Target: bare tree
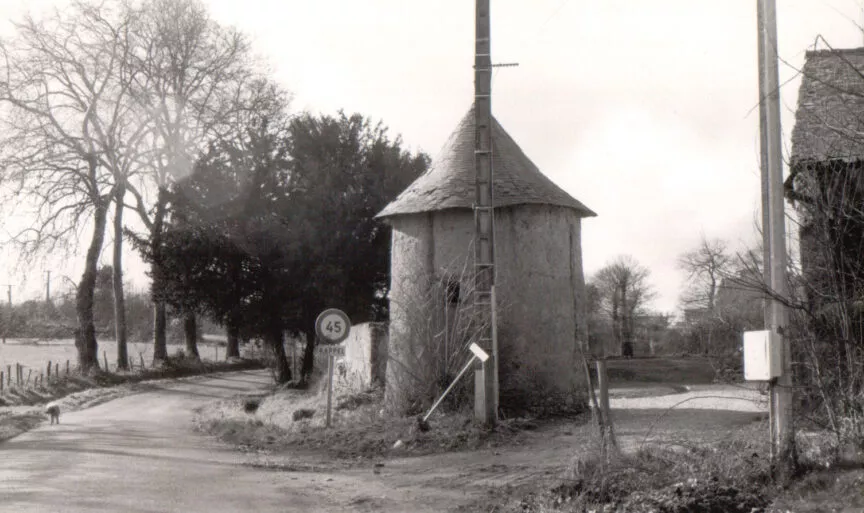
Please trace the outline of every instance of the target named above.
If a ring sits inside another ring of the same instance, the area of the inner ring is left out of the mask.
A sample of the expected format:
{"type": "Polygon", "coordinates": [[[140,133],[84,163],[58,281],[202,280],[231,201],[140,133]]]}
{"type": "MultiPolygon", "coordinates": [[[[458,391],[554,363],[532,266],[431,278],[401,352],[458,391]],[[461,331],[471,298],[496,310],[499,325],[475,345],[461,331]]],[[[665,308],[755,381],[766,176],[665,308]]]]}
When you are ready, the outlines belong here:
{"type": "Polygon", "coordinates": [[[723,278],[729,275],[733,262],[733,257],[729,252],[725,241],[718,239],[707,240],[703,235],[698,247],[679,256],[677,266],[687,274],[687,287],[681,299],[682,306],[695,307],[706,310],[710,315],[715,312],[717,293],[723,278]]]}
{"type": "MultiPolygon", "coordinates": [[[[2,118],[7,136],[3,142],[3,179],[16,200],[8,204],[33,209],[36,215],[32,225],[15,237],[25,259],[60,249],[74,252],[81,227],[92,226],[93,231],[87,250],[84,272],[78,285],[76,299],[78,322],[76,341],[82,370],[98,369],[97,346],[93,321],[93,300],[97,267],[104,240],[108,211],[112,200],[122,196],[118,185],[137,159],[135,149],[146,131],[129,112],[130,75],[124,71],[126,44],[132,11],[74,2],[61,13],[58,9],[40,21],[29,16],[14,25],[17,33],[14,39],[2,43],[0,50],[3,61],[0,101],[5,109],[2,118]]],[[[120,241],[115,241],[115,251],[121,251],[120,241]]]]}
{"type": "Polygon", "coordinates": [[[152,129],[149,172],[138,176],[136,182],[126,184],[135,201],[134,208],[148,232],[138,238],[146,243],[149,259],[154,263],[152,270],[154,309],[154,361],[167,358],[166,333],[167,320],[165,302],[161,295],[163,279],[157,269],[168,212],[168,189],[171,184],[191,174],[193,163],[209,142],[227,137],[238,128],[237,119],[248,106],[249,84],[257,78],[252,66],[253,61],[247,39],[235,30],[221,26],[212,19],[203,3],[197,0],[147,0],[143,6],[143,14],[135,26],[136,42],[130,61],[134,78],[133,97],[152,129]],[[155,190],[155,198],[148,200],[148,193],[155,190]]]}
{"type": "Polygon", "coordinates": [[[600,294],[602,307],[609,317],[612,324],[615,341],[620,347],[622,356],[632,357],[636,320],[639,315],[643,314],[647,305],[654,296],[648,281],[650,271],[636,262],[631,256],[619,256],[596,273],[590,281],[600,294]]]}

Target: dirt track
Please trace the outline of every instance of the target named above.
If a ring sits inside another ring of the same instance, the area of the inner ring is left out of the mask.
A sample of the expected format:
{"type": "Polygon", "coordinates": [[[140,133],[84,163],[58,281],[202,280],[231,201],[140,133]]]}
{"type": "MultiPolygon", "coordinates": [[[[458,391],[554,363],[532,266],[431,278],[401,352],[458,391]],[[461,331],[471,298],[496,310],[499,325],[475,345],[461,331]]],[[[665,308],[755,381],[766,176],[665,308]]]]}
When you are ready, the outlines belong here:
{"type": "MultiPolygon", "coordinates": [[[[541,478],[554,479],[585,446],[591,426],[559,424],[529,435],[525,445],[505,451],[489,450],[390,460],[382,468],[365,467],[346,470],[308,456],[248,456],[191,431],[192,409],[209,401],[259,389],[267,385],[269,374],[251,370],[165,385],[151,391],[118,399],[87,410],[63,415],[61,426],[44,426],[0,445],[0,511],[20,513],[35,512],[193,512],[432,511],[445,511],[476,502],[503,484],[517,485],[541,478]],[[297,468],[311,466],[324,471],[282,472],[263,470],[244,465],[262,459],[297,468]]],[[[695,438],[716,436],[762,417],[761,409],[748,401],[712,399],[716,409],[706,410],[698,400],[684,403],[692,408],[663,414],[665,408],[687,397],[684,393],[658,398],[614,399],[616,420],[619,437],[627,447],[637,445],[646,435],[673,434],[695,438]]],[[[752,392],[735,390],[721,393],[753,397],[752,392]]],[[[696,391],[704,395],[720,395],[717,389],[696,391]]]]}

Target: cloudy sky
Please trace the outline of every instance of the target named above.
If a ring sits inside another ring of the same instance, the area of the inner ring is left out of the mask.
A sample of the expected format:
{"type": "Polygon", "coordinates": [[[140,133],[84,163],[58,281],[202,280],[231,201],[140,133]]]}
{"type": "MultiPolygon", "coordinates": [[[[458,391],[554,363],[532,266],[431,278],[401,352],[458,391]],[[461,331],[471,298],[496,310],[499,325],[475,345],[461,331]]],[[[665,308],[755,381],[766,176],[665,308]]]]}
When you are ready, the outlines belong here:
{"type": "MultiPolygon", "coordinates": [[[[493,77],[493,113],[540,169],[555,182],[600,215],[584,222],[583,248],[586,276],[619,254],[630,254],[649,269],[658,295],[654,307],[663,311],[675,310],[683,278],[674,264],[678,255],[698,243],[700,236],[724,238],[736,247],[754,242],[759,197],[756,26],[756,1],[739,0],[492,0],[492,50],[494,62],[519,62],[519,67],[499,69],[493,77]]],[[[474,2],[467,0],[206,0],[219,22],[235,25],[252,37],[257,53],[267,60],[279,82],[294,93],[293,109],[329,113],[342,109],[380,119],[411,148],[435,155],[472,102],[473,72],[474,2]]],[[[835,47],[862,47],[861,0],[777,0],[780,64],[785,141],[793,126],[800,66],[820,34],[835,47]]],[[[42,269],[31,268],[28,282],[19,288],[23,297],[36,297],[42,269]]],[[[16,17],[23,0],[0,0],[2,18],[16,17]]],[[[21,283],[5,259],[0,261],[0,283],[21,283]]],[[[55,273],[78,277],[79,267],[54,263],[55,273]]],[[[139,267],[135,283],[145,284],[139,267]]]]}

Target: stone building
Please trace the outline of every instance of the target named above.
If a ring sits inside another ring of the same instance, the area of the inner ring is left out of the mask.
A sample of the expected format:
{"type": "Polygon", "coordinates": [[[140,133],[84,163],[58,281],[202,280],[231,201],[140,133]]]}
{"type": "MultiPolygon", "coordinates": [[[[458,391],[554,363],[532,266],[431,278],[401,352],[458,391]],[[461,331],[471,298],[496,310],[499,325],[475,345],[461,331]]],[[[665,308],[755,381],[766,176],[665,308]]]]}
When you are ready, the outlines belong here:
{"type": "MultiPolygon", "coordinates": [[[[539,171],[497,121],[493,121],[492,138],[494,175],[496,287],[498,316],[500,407],[511,410],[537,405],[544,400],[583,401],[584,380],[578,356],[578,344],[587,338],[585,318],[581,238],[581,219],[597,215],[561,189],[539,171]]],[[[473,243],[475,224],[472,206],[475,200],[474,115],[472,107],[460,123],[428,170],[377,215],[392,226],[390,317],[386,396],[390,406],[406,411],[428,402],[468,358],[467,347],[472,335],[473,243]]]]}
{"type": "Polygon", "coordinates": [[[809,51],[806,55],[792,135],[792,147],[789,176],[786,182],[786,196],[794,202],[798,214],[802,269],[807,280],[806,295],[816,309],[839,300],[856,300],[857,297],[840,297],[849,294],[856,295],[864,280],[864,262],[860,258],[864,237],[864,181],[861,174],[864,167],[864,48],[853,49],[809,51]]]}

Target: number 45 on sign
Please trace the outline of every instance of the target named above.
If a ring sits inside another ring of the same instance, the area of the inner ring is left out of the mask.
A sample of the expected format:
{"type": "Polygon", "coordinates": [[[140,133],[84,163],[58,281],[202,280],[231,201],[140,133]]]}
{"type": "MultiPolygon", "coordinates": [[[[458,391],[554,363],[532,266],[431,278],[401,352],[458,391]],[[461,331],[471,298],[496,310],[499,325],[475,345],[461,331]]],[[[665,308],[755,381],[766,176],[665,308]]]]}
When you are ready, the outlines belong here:
{"type": "Polygon", "coordinates": [[[321,313],[316,321],[316,331],[319,338],[319,342],[323,344],[338,344],[344,341],[348,336],[350,329],[350,321],[345,313],[337,309],[328,309],[321,313]]]}

